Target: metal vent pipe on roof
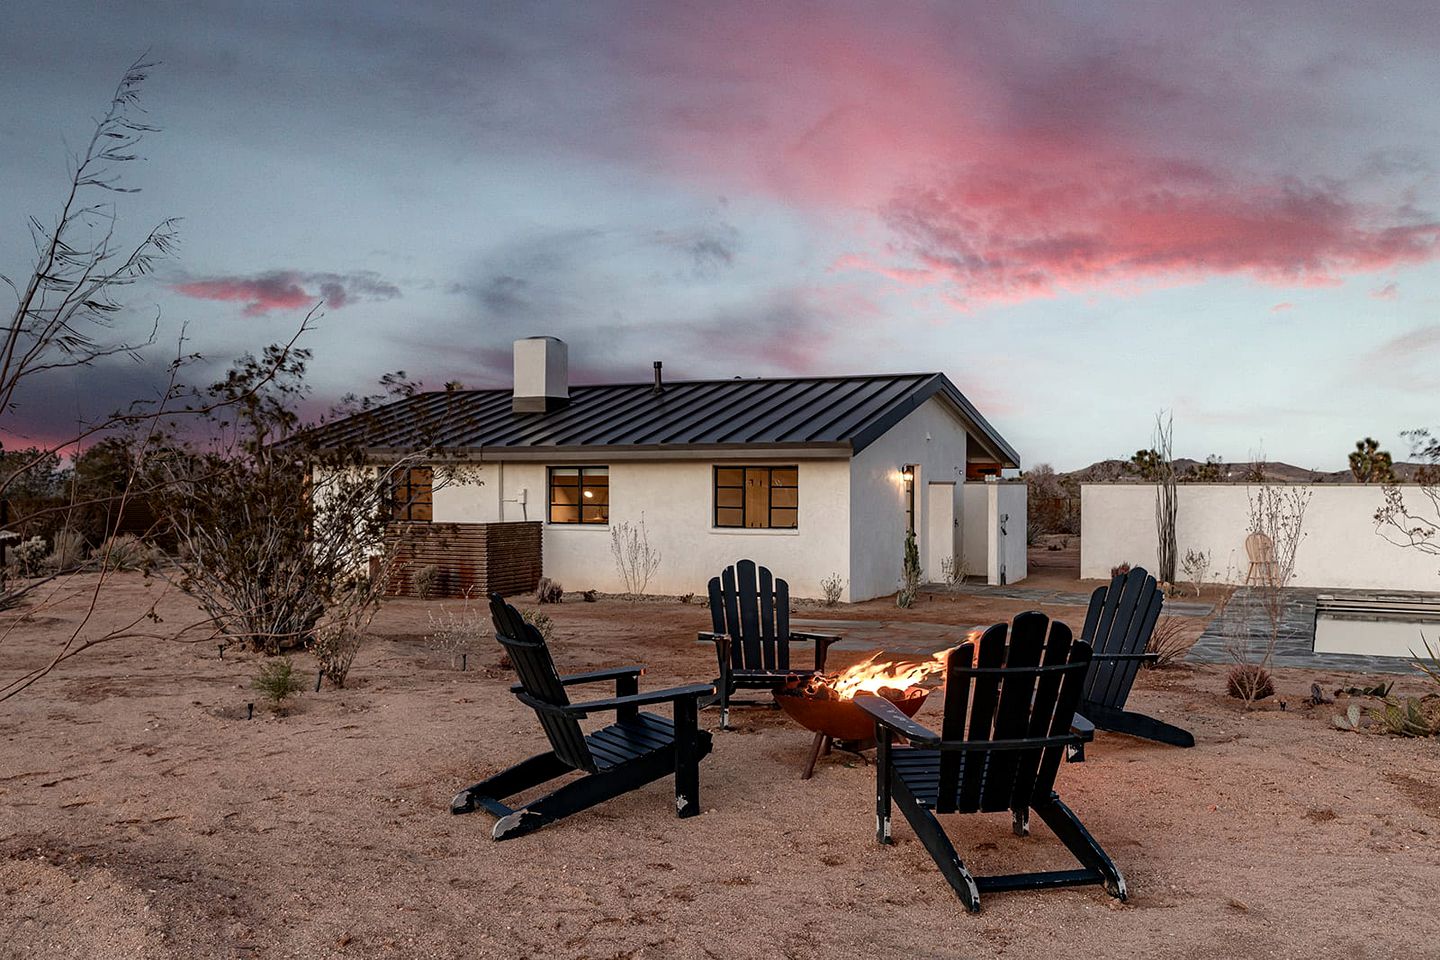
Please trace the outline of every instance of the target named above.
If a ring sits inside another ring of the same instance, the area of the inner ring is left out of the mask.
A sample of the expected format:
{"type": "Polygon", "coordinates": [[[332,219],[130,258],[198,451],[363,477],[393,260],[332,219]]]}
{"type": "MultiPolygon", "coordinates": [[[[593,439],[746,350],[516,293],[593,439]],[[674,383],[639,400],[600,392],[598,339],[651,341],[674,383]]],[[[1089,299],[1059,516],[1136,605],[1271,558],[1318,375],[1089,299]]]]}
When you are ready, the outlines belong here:
{"type": "Polygon", "coordinates": [[[662,362],[657,360],[653,362],[654,376],[654,382],[652,390],[653,394],[658,395],[662,393],[664,389],[662,379],[662,362]]]}

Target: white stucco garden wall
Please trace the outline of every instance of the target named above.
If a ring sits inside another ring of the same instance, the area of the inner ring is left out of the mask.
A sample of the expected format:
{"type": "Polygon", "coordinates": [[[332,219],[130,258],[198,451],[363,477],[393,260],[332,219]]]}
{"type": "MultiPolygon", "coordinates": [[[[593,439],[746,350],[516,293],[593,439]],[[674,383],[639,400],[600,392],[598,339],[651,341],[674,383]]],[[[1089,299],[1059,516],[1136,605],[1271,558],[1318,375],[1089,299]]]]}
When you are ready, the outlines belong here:
{"type": "Polygon", "coordinates": [[[965,535],[964,548],[970,576],[982,576],[988,584],[1014,583],[1028,576],[1026,535],[1027,517],[1027,487],[1022,482],[975,482],[964,485],[963,492],[965,535]]]}
{"type": "Polygon", "coordinates": [[[650,543],[661,552],[661,566],[647,589],[658,594],[704,593],[709,579],[737,560],[749,557],[786,579],[796,597],[821,597],[820,580],[833,572],[845,577],[849,554],[849,462],[845,460],[792,460],[748,457],[738,462],[748,465],[799,465],[799,516],[796,530],[738,530],[713,528],[712,470],[716,460],[610,462],[609,467],[610,525],[550,524],[547,519],[547,469],[543,463],[513,462],[484,464],[483,487],[470,484],[437,490],[433,498],[435,522],[544,521],[543,560],[545,575],[560,582],[569,593],[590,589],[613,593],[624,590],[611,554],[611,528],[623,522],[637,523],[643,518],[650,543]]]}
{"type": "MultiPolygon", "coordinates": [[[[1317,588],[1440,591],[1440,559],[1389,543],[1376,530],[1372,515],[1383,504],[1381,488],[1373,485],[1309,485],[1311,494],[1303,525],[1305,536],[1297,552],[1294,586],[1317,588]]],[[[1111,567],[1124,562],[1154,570],[1157,563],[1157,539],[1154,516],[1155,486],[1147,484],[1084,484],[1081,489],[1081,578],[1108,578],[1111,567]]],[[[1181,484],[1177,489],[1177,544],[1180,557],[1188,550],[1208,551],[1212,559],[1211,581],[1242,583],[1249,568],[1243,542],[1249,530],[1249,499],[1255,488],[1237,484],[1181,484]]],[[[1416,502],[1420,500],[1419,488],[1403,487],[1416,502]]]]}
{"type": "MultiPolygon", "coordinates": [[[[954,516],[961,524],[950,527],[948,555],[958,549],[962,534],[963,516],[958,492],[964,480],[968,436],[962,423],[937,399],[928,400],[850,461],[849,513],[852,526],[849,560],[852,596],[862,599],[893,593],[898,587],[902,569],[905,534],[905,485],[899,469],[906,463],[918,465],[915,475],[915,522],[921,563],[931,554],[927,507],[927,485],[931,483],[954,483],[954,516]]],[[[928,579],[939,579],[940,570],[925,570],[928,579]]]]}

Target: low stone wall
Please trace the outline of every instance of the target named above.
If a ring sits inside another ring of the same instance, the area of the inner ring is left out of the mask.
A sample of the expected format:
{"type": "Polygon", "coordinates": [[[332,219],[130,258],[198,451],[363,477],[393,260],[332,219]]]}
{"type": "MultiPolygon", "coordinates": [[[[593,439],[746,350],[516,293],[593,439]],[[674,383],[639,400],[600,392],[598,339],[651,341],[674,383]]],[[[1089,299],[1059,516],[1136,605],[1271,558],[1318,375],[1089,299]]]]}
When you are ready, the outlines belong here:
{"type": "Polygon", "coordinates": [[[482,600],[491,591],[508,595],[535,591],[542,572],[542,524],[537,522],[460,523],[395,522],[390,525],[389,535],[399,540],[396,564],[388,594],[400,596],[417,596],[416,572],[431,565],[436,571],[431,597],[469,597],[482,600]]]}

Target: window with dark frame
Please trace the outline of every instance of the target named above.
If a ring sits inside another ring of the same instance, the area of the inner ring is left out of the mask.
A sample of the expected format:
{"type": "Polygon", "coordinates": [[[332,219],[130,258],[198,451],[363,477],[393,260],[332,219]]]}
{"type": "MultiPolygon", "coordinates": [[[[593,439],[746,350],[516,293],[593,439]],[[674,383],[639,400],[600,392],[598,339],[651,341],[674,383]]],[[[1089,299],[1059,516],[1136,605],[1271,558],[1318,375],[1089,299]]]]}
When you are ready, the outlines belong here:
{"type": "Polygon", "coordinates": [[[429,467],[412,467],[397,473],[391,488],[391,518],[396,521],[431,522],[433,517],[433,469],[429,467]]]}
{"type": "Polygon", "coordinates": [[[551,524],[608,524],[609,488],[607,467],[586,466],[582,467],[551,467],[549,471],[548,519],[551,524]]]}
{"type": "Polygon", "coordinates": [[[793,529],[798,528],[798,466],[715,466],[713,477],[713,523],[716,528],[793,529]]]}

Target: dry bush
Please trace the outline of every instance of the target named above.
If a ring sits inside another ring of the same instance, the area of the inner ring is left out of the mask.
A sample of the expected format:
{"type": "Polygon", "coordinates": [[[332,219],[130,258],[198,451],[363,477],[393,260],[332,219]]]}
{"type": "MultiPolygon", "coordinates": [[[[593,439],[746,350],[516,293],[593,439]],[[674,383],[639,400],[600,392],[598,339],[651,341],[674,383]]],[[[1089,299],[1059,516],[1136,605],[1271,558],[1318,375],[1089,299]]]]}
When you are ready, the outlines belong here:
{"type": "Polygon", "coordinates": [[[1227,691],[1230,696],[1243,701],[1247,708],[1254,703],[1274,695],[1275,689],[1272,676],[1267,669],[1257,664],[1237,663],[1231,667],[1227,675],[1227,691]]]}
{"type": "Polygon", "coordinates": [[[552,618],[543,612],[527,610],[520,610],[521,615],[524,621],[534,627],[547,644],[554,638],[554,624],[552,618]]]}
{"type": "Polygon", "coordinates": [[[967,562],[962,555],[952,555],[941,559],[941,581],[949,589],[953,590],[963,583],[969,572],[967,562]]]}
{"type": "Polygon", "coordinates": [[[1110,574],[1112,578],[1126,574],[1131,570],[1131,565],[1127,562],[1123,562],[1112,567],[1110,571],[1110,574]]]}
{"type": "Polygon", "coordinates": [[[109,538],[102,544],[91,552],[91,562],[106,565],[109,569],[125,571],[149,571],[163,562],[166,556],[163,550],[153,544],[148,543],[131,534],[120,534],[109,538]]]}
{"type": "Polygon", "coordinates": [[[1154,661],[1145,661],[1146,665],[1158,668],[1165,667],[1182,660],[1194,642],[1194,638],[1190,636],[1183,619],[1172,616],[1164,616],[1156,623],[1145,652],[1158,654],[1154,661]]]}
{"type": "Polygon", "coordinates": [[[1200,596],[1203,585],[1206,583],[1211,565],[1211,554],[1207,551],[1187,550],[1181,564],[1182,571],[1192,587],[1196,598],[1200,596]]]}
{"type": "Polygon", "coordinates": [[[627,598],[633,600],[644,596],[651,580],[661,565],[661,552],[649,543],[646,525],[643,515],[636,525],[625,521],[611,527],[611,552],[627,598]]]}
{"type": "Polygon", "coordinates": [[[838,604],[845,588],[846,581],[837,573],[833,573],[820,581],[825,606],[832,607],[838,604]]]}
{"type": "Polygon", "coordinates": [[[417,567],[411,575],[411,582],[418,598],[422,600],[429,600],[434,596],[440,573],[438,566],[430,564],[417,567]]]}
{"type": "Polygon", "coordinates": [[[452,668],[462,665],[465,656],[476,652],[480,647],[486,635],[490,622],[488,616],[475,612],[467,599],[458,611],[453,608],[445,608],[440,615],[429,614],[430,633],[424,638],[431,648],[444,656],[452,668]]]}
{"type": "Polygon", "coordinates": [[[557,604],[562,602],[564,591],[561,584],[546,577],[541,577],[538,583],[535,595],[536,604],[557,604]]]}
{"type": "Polygon", "coordinates": [[[51,571],[62,572],[74,570],[83,565],[87,554],[86,545],[82,535],[73,530],[63,529],[55,533],[50,551],[44,559],[44,566],[51,571]]]}

